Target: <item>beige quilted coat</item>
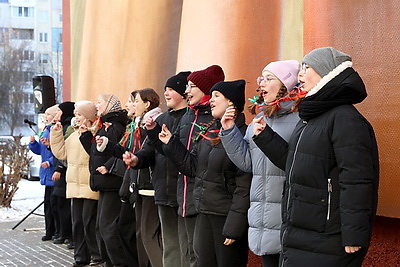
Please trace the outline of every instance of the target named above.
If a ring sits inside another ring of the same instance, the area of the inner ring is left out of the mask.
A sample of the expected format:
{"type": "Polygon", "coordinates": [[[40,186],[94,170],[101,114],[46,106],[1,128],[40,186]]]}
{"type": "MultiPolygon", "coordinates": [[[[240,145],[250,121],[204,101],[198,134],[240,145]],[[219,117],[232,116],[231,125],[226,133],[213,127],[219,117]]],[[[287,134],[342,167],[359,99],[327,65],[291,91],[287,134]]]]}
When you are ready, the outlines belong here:
{"type": "Polygon", "coordinates": [[[79,131],[74,131],[65,141],[63,134],[62,129],[58,130],[51,128],[50,137],[50,141],[51,149],[55,157],[61,160],[67,160],[68,166],[66,174],[67,189],[66,194],[67,198],[84,198],[98,200],[99,194],[91,190],[89,184],[90,175],[89,168],[89,156],[82,146],[79,139],[80,133],[79,131]]]}

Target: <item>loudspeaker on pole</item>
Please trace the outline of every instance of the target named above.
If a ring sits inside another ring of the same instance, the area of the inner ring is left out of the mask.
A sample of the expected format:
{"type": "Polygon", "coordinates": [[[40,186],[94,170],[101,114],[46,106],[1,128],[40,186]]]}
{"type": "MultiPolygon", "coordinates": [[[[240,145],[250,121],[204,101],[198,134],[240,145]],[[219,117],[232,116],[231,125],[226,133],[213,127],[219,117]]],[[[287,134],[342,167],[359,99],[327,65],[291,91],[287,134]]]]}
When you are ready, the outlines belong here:
{"type": "Polygon", "coordinates": [[[54,80],[51,76],[43,75],[37,75],[32,78],[33,84],[34,99],[35,111],[37,114],[42,113],[44,113],[46,109],[56,104],[54,81],[54,80]]]}

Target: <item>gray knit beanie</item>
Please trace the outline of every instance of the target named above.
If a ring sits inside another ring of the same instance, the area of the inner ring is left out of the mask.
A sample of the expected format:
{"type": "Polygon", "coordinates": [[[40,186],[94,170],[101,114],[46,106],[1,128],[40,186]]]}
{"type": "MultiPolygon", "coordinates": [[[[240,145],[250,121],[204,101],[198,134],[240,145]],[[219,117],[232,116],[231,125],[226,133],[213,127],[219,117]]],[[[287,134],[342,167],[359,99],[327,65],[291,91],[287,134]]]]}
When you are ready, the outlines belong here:
{"type": "Polygon", "coordinates": [[[352,58],[348,55],[340,51],[339,51],[332,47],[325,47],[319,48],[313,50],[306,55],[305,55],[303,59],[303,63],[307,64],[308,66],[312,68],[322,77],[326,75],[342,63],[346,61],[352,61],[352,58]]]}

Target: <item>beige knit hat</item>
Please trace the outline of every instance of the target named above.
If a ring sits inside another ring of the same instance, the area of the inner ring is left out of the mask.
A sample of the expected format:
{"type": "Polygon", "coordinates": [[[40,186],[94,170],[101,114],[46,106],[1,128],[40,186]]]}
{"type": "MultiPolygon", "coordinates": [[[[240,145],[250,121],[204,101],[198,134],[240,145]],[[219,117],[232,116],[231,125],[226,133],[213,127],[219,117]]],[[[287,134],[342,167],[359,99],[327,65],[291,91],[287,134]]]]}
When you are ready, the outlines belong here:
{"type": "Polygon", "coordinates": [[[97,110],[95,105],[93,102],[85,100],[81,100],[83,101],[77,101],[75,104],[75,111],[76,111],[87,119],[93,122],[95,121],[96,117],[97,110]]]}
{"type": "Polygon", "coordinates": [[[54,105],[50,107],[45,110],[45,114],[48,114],[54,117],[55,117],[55,116],[59,110],[58,104],[57,104],[55,105],[54,105]]]}

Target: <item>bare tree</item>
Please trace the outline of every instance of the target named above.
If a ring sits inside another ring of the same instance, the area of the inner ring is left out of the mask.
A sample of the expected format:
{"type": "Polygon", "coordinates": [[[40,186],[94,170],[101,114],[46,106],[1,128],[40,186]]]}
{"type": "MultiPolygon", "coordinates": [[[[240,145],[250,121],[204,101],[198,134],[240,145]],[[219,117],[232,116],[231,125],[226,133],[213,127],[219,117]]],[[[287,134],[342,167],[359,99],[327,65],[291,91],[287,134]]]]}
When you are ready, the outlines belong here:
{"type": "Polygon", "coordinates": [[[33,104],[29,105],[25,104],[27,98],[31,97],[33,92],[30,92],[25,89],[31,85],[31,79],[35,71],[34,52],[29,47],[28,42],[11,43],[8,32],[2,32],[0,52],[1,59],[0,66],[0,119],[8,127],[10,135],[14,135],[15,129],[23,124],[22,118],[33,110],[33,104]]]}
{"type": "Polygon", "coordinates": [[[14,138],[14,140],[4,140],[0,142],[0,206],[10,207],[12,199],[18,189],[18,184],[21,178],[29,165],[30,158],[28,154],[29,148],[21,144],[21,136],[19,136],[14,138]]]}

